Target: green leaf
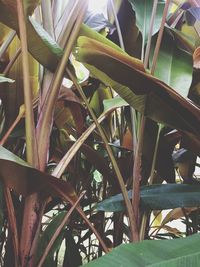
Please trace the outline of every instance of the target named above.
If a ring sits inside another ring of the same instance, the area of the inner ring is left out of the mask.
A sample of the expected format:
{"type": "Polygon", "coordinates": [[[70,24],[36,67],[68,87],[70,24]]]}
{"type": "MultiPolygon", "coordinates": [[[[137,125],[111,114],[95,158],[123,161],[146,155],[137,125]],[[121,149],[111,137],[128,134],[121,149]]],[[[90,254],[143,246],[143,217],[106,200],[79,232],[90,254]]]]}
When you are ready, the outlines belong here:
{"type": "MultiPolygon", "coordinates": [[[[161,45],[157,61],[156,68],[154,75],[177,91],[178,93],[184,97],[187,97],[190,87],[192,81],[193,67],[193,60],[192,55],[177,47],[174,39],[172,35],[165,29],[163,36],[161,45]]],[[[152,42],[150,62],[152,63],[153,54],[155,49],[156,42],[157,38],[153,38],[153,42],[152,42]]]]}
{"type": "Polygon", "coordinates": [[[16,82],[13,80],[0,75],[0,83],[9,82],[7,83],[12,83],[16,82]]]}
{"type": "Polygon", "coordinates": [[[193,36],[185,34],[182,32],[174,28],[169,28],[169,29],[173,35],[177,43],[180,47],[182,47],[188,51],[193,54],[193,53],[197,47],[195,38],[193,36]]]}
{"type": "Polygon", "coordinates": [[[108,39],[106,38],[102,35],[88,27],[87,25],[83,24],[81,27],[80,32],[80,36],[84,36],[89,38],[94,39],[111,47],[122,53],[125,53],[124,50],[123,50],[117,45],[108,39]]]}
{"type": "MultiPolygon", "coordinates": [[[[141,204],[144,209],[156,210],[160,210],[171,209],[179,207],[195,207],[200,206],[200,185],[173,184],[161,184],[163,185],[142,186],[140,194],[141,204]]],[[[97,204],[96,209],[99,210],[109,212],[115,212],[124,211],[125,209],[123,198],[121,194],[118,194],[107,199],[97,204]]],[[[130,199],[132,196],[132,191],[128,192],[130,199]]]]}
{"type": "MultiPolygon", "coordinates": [[[[54,72],[60,59],[62,55],[62,50],[42,27],[42,26],[37,23],[33,18],[27,18],[26,22],[27,32],[28,49],[29,51],[35,59],[45,67],[54,72]]],[[[18,24],[17,13],[15,12],[11,12],[9,8],[0,1],[0,21],[9,27],[13,29],[18,33],[19,27],[18,29],[18,24]]]]}
{"type": "Polygon", "coordinates": [[[111,108],[112,106],[112,108],[116,107],[117,108],[125,106],[129,105],[128,104],[124,99],[118,96],[116,97],[111,99],[107,99],[103,101],[104,108],[104,112],[105,112],[111,108]]]}
{"type": "Polygon", "coordinates": [[[85,37],[79,37],[78,41],[79,47],[78,51],[76,55],[79,60],[85,64],[92,74],[106,84],[110,86],[124,99],[134,108],[143,114],[155,121],[177,129],[191,133],[199,139],[200,125],[200,109],[192,103],[182,97],[171,88],[145,71],[142,62],[124,53],[121,53],[107,45],[85,37]]]}
{"type": "MultiPolygon", "coordinates": [[[[136,15],[136,24],[138,27],[146,43],[148,38],[148,34],[150,29],[150,20],[151,20],[153,4],[154,0],[129,0],[136,15]]],[[[165,2],[164,0],[159,0],[158,3],[157,12],[155,18],[154,26],[153,30],[153,34],[154,34],[159,30],[162,18],[165,2]]]]}
{"type": "MultiPolygon", "coordinates": [[[[38,242],[38,244],[36,256],[36,262],[38,262],[42,256],[47,246],[50,241],[56,230],[63,220],[66,215],[66,211],[62,211],[64,212],[60,212],[55,216],[54,216],[52,220],[48,225],[42,234],[38,242]]],[[[47,266],[51,266],[48,264],[51,264],[54,253],[59,249],[64,238],[64,230],[62,230],[60,234],[55,241],[44,263],[44,267],[47,266]]]]}
{"type": "Polygon", "coordinates": [[[123,267],[143,267],[147,266],[152,267],[178,267],[176,266],[186,267],[190,266],[195,267],[199,267],[200,257],[199,245],[200,239],[200,235],[198,234],[186,238],[182,238],[173,240],[153,241],[147,240],[141,242],[137,244],[130,244],[122,245],[112,250],[113,251],[104,256],[87,264],[83,265],[86,267],[106,267],[104,266],[114,267],[118,266],[123,267]]]}

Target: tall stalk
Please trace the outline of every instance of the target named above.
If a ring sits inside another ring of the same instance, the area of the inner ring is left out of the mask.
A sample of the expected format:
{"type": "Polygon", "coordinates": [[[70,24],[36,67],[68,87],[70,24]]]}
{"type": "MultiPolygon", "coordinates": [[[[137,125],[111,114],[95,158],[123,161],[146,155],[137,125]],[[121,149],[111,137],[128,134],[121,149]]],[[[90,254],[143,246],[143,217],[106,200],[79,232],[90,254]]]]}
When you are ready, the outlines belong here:
{"type": "MultiPolygon", "coordinates": [[[[23,2],[19,0],[17,0],[17,8],[19,28],[20,40],[21,42],[22,58],[23,80],[24,88],[25,117],[26,144],[26,155],[28,163],[34,167],[38,169],[38,157],[36,140],[35,133],[35,128],[33,111],[32,100],[32,93],[30,84],[29,73],[28,49],[27,46],[27,35],[24,11],[23,2]]],[[[24,214],[22,226],[22,231],[20,246],[20,251],[21,261],[22,267],[26,265],[26,262],[29,257],[29,253],[31,246],[32,241],[34,234],[35,225],[37,224],[37,209],[39,208],[38,201],[38,194],[34,194],[25,198],[24,214]]]]}
{"type": "MultiPolygon", "coordinates": [[[[135,215],[137,219],[137,223],[139,223],[139,212],[140,192],[140,181],[142,178],[141,172],[142,158],[142,154],[144,139],[144,134],[146,122],[146,117],[142,114],[138,137],[138,142],[135,149],[136,149],[134,160],[133,172],[133,176],[132,197],[132,204],[135,215]]],[[[146,69],[148,66],[150,52],[152,35],[153,31],[153,27],[155,19],[158,4],[158,0],[154,0],[153,4],[151,20],[150,21],[150,25],[146,49],[145,56],[143,56],[143,52],[141,58],[145,59],[144,60],[144,68],[146,69]]]]}
{"type": "MultiPolygon", "coordinates": [[[[115,163],[115,158],[112,157],[112,154],[110,157],[112,163],[117,176],[124,199],[127,209],[129,217],[130,222],[130,226],[132,235],[132,241],[139,241],[139,235],[137,223],[137,216],[134,209],[131,205],[131,203],[128,198],[127,192],[125,192],[126,190],[126,188],[123,181],[123,177],[121,175],[120,171],[115,163]],[[113,159],[114,161],[113,163],[112,161],[113,159]]],[[[113,1],[114,0],[110,0],[112,10],[116,26],[120,44],[120,46],[125,52],[125,48],[124,44],[121,30],[117,15],[113,1]]],[[[122,115],[123,111],[121,108],[121,113],[122,115]]],[[[104,143],[106,141],[105,139],[104,143]]],[[[121,133],[122,135],[122,130],[121,133]]]]}
{"type": "Polygon", "coordinates": [[[45,100],[42,111],[39,118],[37,126],[37,138],[38,142],[39,154],[40,170],[44,170],[47,161],[49,146],[49,139],[53,121],[53,117],[55,105],[56,100],[57,100],[60,88],[68,61],[71,51],[79,33],[80,28],[87,8],[87,4],[86,2],[78,17],[75,25],[69,39],[62,58],[60,62],[54,75],[54,77],[49,89],[48,94],[45,100]],[[43,141],[46,140],[46,142],[43,141]]]}
{"type": "MultiPolygon", "coordinates": [[[[156,66],[157,60],[161,44],[165,24],[168,12],[169,7],[171,0],[167,0],[165,4],[160,28],[157,40],[156,45],[154,52],[151,69],[151,73],[153,76],[156,68],[156,66]]],[[[156,161],[158,148],[159,139],[160,135],[161,125],[159,125],[159,127],[156,142],[151,169],[150,178],[150,185],[153,181],[153,176],[155,168],[156,161]]],[[[142,240],[144,239],[147,222],[147,214],[145,213],[142,218],[141,226],[140,231],[140,240],[142,240]]]]}
{"type": "Polygon", "coordinates": [[[129,200],[127,191],[119,168],[114,156],[111,148],[108,143],[106,136],[99,123],[91,107],[90,106],[88,101],[81,87],[77,82],[75,78],[68,68],[67,72],[70,78],[73,82],[82,98],[86,105],[89,111],[91,116],[94,121],[103,141],[112,165],[122,192],[127,210],[129,220],[130,224],[131,233],[132,237],[132,241],[138,241],[139,239],[138,231],[135,218],[131,204],[130,200],[129,200]]]}

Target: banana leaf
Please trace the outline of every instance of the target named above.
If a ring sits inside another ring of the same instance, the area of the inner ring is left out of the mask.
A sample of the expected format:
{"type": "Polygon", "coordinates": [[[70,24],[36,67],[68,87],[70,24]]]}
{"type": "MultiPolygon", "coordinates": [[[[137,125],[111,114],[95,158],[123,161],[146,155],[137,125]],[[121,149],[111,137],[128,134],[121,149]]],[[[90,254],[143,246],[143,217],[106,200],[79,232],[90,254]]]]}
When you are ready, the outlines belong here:
{"type": "Polygon", "coordinates": [[[195,235],[185,238],[176,239],[172,240],[154,241],[147,240],[141,242],[137,244],[130,244],[122,245],[112,250],[113,251],[104,256],[87,264],[83,265],[86,267],[106,267],[104,266],[114,267],[118,266],[123,267],[144,267],[148,266],[155,267],[178,267],[176,266],[186,267],[190,266],[195,267],[199,267],[200,257],[199,245],[200,239],[200,234],[195,234],[195,235]]]}
{"type": "MultiPolygon", "coordinates": [[[[173,209],[179,207],[196,207],[200,206],[200,185],[174,184],[163,184],[157,185],[145,186],[141,187],[140,196],[140,203],[143,209],[148,210],[158,210],[173,209]]],[[[122,194],[118,194],[103,201],[98,203],[95,208],[99,211],[112,212],[118,212],[125,211],[125,208],[123,199],[122,194]]],[[[132,191],[128,192],[130,199],[132,196],[132,191]]]]}

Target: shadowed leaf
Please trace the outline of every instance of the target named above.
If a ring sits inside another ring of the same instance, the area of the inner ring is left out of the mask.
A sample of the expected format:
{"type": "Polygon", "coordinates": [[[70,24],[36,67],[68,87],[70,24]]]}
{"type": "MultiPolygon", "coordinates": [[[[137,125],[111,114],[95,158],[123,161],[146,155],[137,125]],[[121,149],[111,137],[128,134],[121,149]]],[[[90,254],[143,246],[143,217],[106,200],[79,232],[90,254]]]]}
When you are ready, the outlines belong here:
{"type": "MultiPolygon", "coordinates": [[[[147,40],[150,27],[150,22],[152,14],[153,2],[155,1],[151,0],[129,0],[130,4],[131,2],[132,7],[136,14],[136,24],[141,32],[146,43],[147,40]]],[[[159,30],[162,18],[163,11],[164,9],[165,1],[161,0],[158,1],[157,13],[155,17],[155,21],[154,25],[153,34],[154,34],[159,30]]]]}
{"type": "Polygon", "coordinates": [[[133,107],[140,112],[153,120],[167,125],[167,126],[189,132],[199,137],[200,127],[199,128],[200,114],[200,109],[188,100],[185,99],[164,83],[144,71],[143,64],[138,60],[125,54],[115,50],[107,45],[85,37],[80,37],[78,41],[79,49],[77,56],[80,61],[84,62],[92,73],[107,85],[109,85],[123,98],[133,107]]]}
{"type": "Polygon", "coordinates": [[[36,192],[42,192],[47,195],[51,195],[60,196],[58,191],[62,191],[65,195],[67,197],[75,201],[77,198],[76,194],[73,188],[69,183],[56,178],[48,174],[39,171],[33,168],[20,158],[1,146],[0,147],[0,177],[5,185],[11,189],[13,189],[17,193],[26,196],[32,194],[36,192]]]}
{"type": "MultiPolygon", "coordinates": [[[[179,207],[196,207],[200,205],[200,185],[173,184],[164,184],[160,185],[145,186],[141,187],[140,197],[141,199],[141,204],[144,209],[158,210],[171,209],[179,207]]],[[[96,209],[102,211],[113,212],[124,211],[125,209],[122,194],[117,195],[109,198],[97,204],[96,209]]],[[[133,192],[129,191],[129,197],[132,198],[132,193],[133,192]]]]}

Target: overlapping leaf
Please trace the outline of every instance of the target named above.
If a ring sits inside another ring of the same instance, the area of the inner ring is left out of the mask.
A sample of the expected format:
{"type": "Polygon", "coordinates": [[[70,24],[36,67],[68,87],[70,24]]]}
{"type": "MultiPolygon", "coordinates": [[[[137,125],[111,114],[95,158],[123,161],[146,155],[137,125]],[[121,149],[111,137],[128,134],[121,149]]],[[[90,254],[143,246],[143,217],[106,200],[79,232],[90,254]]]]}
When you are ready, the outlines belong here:
{"type": "Polygon", "coordinates": [[[156,267],[175,267],[177,266],[186,267],[190,266],[197,267],[199,266],[200,256],[199,247],[200,237],[199,233],[190,237],[177,239],[173,240],[159,241],[151,241],[149,240],[143,241],[138,244],[130,244],[122,245],[112,250],[112,252],[94,261],[83,266],[88,267],[103,267],[107,266],[114,267],[118,266],[123,267],[143,267],[147,266],[156,267]]]}
{"type": "Polygon", "coordinates": [[[78,41],[79,48],[78,50],[77,57],[81,62],[85,63],[91,72],[99,79],[106,84],[110,86],[135,109],[154,120],[165,124],[173,128],[192,133],[198,137],[200,130],[200,109],[188,100],[187,100],[182,97],[169,86],[145,72],[143,65],[140,61],[136,59],[118,51],[107,45],[107,42],[101,43],[86,37],[80,37],[78,41]]]}
{"type": "MultiPolygon", "coordinates": [[[[151,0],[129,0],[130,4],[131,2],[132,7],[136,14],[136,24],[141,32],[146,43],[147,40],[150,27],[150,22],[152,14],[153,2],[155,1],[151,0]]],[[[159,30],[162,18],[163,11],[165,3],[165,1],[161,0],[158,1],[157,13],[156,13],[154,26],[153,33],[154,34],[159,30]]]]}
{"type": "MultiPolygon", "coordinates": [[[[188,53],[181,49],[176,46],[173,36],[165,29],[157,61],[156,68],[154,75],[161,80],[173,88],[181,95],[184,97],[188,96],[189,91],[192,80],[193,67],[192,56],[188,53]]],[[[153,38],[153,41],[151,53],[151,60],[152,62],[153,53],[156,43],[156,38],[153,38]]]]}
{"type": "MultiPolygon", "coordinates": [[[[36,22],[32,17],[29,21],[28,17],[26,23],[27,31],[28,49],[35,59],[36,59],[44,66],[50,70],[54,71],[62,55],[62,50],[53,40],[49,35],[42,27],[41,25],[36,22]]],[[[10,8],[1,1],[0,2],[0,21],[9,27],[13,29],[18,32],[18,23],[17,14],[15,9],[14,8],[15,12],[12,12],[10,8]]]]}

